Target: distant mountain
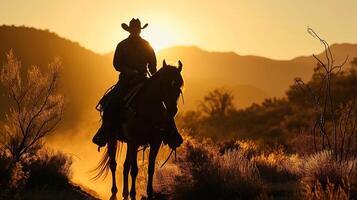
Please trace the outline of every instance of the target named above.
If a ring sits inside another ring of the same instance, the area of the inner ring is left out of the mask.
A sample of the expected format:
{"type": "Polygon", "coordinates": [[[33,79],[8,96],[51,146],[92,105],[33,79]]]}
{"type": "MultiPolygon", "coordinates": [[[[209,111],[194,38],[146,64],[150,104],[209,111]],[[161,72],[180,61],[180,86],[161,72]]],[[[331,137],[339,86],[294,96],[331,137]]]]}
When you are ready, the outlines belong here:
{"type": "MultiPolygon", "coordinates": [[[[46,30],[40,30],[32,28],[8,26],[0,26],[0,60],[1,64],[5,62],[7,57],[4,55],[12,49],[16,57],[20,58],[23,68],[27,68],[33,65],[37,65],[42,69],[46,69],[49,63],[56,57],[60,57],[63,66],[61,75],[60,92],[65,94],[67,103],[66,108],[64,121],[62,124],[69,126],[74,126],[86,112],[85,111],[94,110],[95,104],[109,86],[114,83],[116,75],[111,67],[111,61],[102,56],[82,47],[77,43],[71,41],[60,37],[57,35],[46,30]]],[[[4,116],[4,111],[8,105],[5,100],[4,92],[0,92],[0,115],[4,116]]]]}
{"type": "MultiPolygon", "coordinates": [[[[211,52],[203,50],[197,47],[177,46],[163,50],[158,53],[159,60],[165,59],[175,63],[180,58],[184,63],[184,73],[187,84],[187,96],[191,98],[189,102],[194,102],[199,99],[209,90],[215,87],[219,87],[224,86],[233,90],[236,99],[236,103],[241,107],[249,106],[253,102],[260,103],[265,97],[283,96],[290,85],[294,84],[293,79],[297,77],[307,80],[311,78],[316,62],[312,56],[298,57],[291,60],[274,60],[267,58],[256,56],[242,56],[232,52],[211,52]],[[245,88],[240,87],[241,85],[250,86],[245,88]]],[[[335,59],[336,64],[343,62],[348,54],[349,58],[346,65],[349,65],[351,60],[357,56],[357,44],[335,44],[330,47],[335,59]]],[[[317,57],[324,59],[323,52],[317,57]]]]}
{"type": "MultiPolygon", "coordinates": [[[[173,65],[179,58],[184,63],[185,93],[185,101],[184,110],[193,109],[207,92],[215,88],[225,87],[234,93],[237,107],[245,107],[254,102],[259,103],[265,98],[273,96],[283,96],[295,77],[300,77],[306,80],[310,79],[316,63],[311,56],[297,58],[290,60],[277,60],[256,56],[242,56],[232,52],[208,52],[197,47],[177,46],[170,48],[164,49],[158,53],[159,67],[163,58],[173,65]]],[[[33,65],[37,65],[44,69],[51,60],[58,56],[63,61],[62,78],[60,91],[64,93],[68,102],[64,124],[71,127],[83,119],[87,119],[86,115],[95,113],[94,106],[107,88],[116,82],[117,74],[112,66],[112,53],[101,55],[93,52],[71,41],[46,30],[40,30],[32,28],[9,26],[0,26],[0,59],[1,63],[5,62],[5,53],[12,49],[17,57],[21,60],[24,68],[33,65]]],[[[357,56],[357,44],[335,44],[330,47],[336,58],[336,62],[342,62],[345,55],[349,55],[350,59],[357,56]]],[[[0,92],[0,117],[2,117],[7,104],[3,92],[0,92]]]]}
{"type": "MultiPolygon", "coordinates": [[[[330,45],[331,52],[332,52],[335,59],[335,64],[341,64],[346,58],[348,55],[348,58],[346,66],[348,66],[353,59],[357,57],[357,44],[343,43],[339,44],[334,44],[330,45]]],[[[297,57],[291,61],[295,62],[310,62],[315,60],[311,57],[313,56],[299,56],[301,57],[297,57]]],[[[318,57],[322,59],[325,59],[324,52],[318,54],[318,57]]]]}

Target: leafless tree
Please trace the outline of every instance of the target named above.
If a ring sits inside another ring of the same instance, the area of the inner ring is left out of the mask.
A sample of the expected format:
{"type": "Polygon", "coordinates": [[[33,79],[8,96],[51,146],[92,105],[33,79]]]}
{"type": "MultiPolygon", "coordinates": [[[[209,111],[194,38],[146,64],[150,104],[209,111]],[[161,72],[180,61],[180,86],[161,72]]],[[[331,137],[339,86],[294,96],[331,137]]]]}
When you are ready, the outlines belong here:
{"type": "Polygon", "coordinates": [[[234,106],[233,101],[234,97],[231,92],[227,90],[222,88],[223,89],[216,89],[208,93],[200,103],[199,106],[201,111],[205,114],[209,116],[225,116],[228,112],[233,110],[234,106]]]}
{"type": "Polygon", "coordinates": [[[54,130],[62,118],[64,106],[64,96],[55,93],[58,83],[60,63],[59,59],[55,59],[55,61],[49,64],[47,74],[42,73],[37,66],[30,67],[26,74],[26,78],[22,78],[21,74],[21,63],[15,57],[11,50],[7,55],[7,61],[2,67],[0,73],[0,81],[6,90],[6,93],[11,101],[9,110],[6,114],[6,117],[3,128],[0,129],[0,148],[2,148],[10,154],[12,162],[16,163],[31,154],[36,152],[41,146],[43,138],[54,130]]]}
{"type": "MultiPolygon", "coordinates": [[[[325,57],[325,61],[318,57],[313,55],[317,62],[320,73],[316,73],[320,76],[320,83],[317,88],[305,83],[300,79],[296,79],[297,84],[309,97],[314,108],[316,117],[311,130],[313,137],[315,151],[328,150],[332,152],[335,160],[340,163],[355,160],[357,155],[356,149],[357,141],[356,127],[357,123],[356,91],[350,91],[353,98],[346,104],[341,104],[341,102],[336,102],[335,97],[333,92],[334,80],[341,72],[342,68],[348,60],[348,55],[346,58],[342,63],[343,64],[336,65],[333,55],[327,42],[316,34],[314,30],[308,27],[308,33],[321,42],[325,50],[324,57],[325,57]]],[[[351,169],[354,167],[354,162],[351,169]]]]}

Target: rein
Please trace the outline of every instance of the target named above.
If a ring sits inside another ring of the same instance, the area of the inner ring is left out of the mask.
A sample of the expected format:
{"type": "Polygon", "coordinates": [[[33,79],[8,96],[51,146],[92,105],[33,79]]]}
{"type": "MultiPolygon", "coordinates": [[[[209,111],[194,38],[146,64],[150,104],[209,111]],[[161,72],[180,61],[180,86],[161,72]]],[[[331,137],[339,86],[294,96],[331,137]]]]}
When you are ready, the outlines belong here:
{"type": "Polygon", "coordinates": [[[183,106],[184,104],[184,96],[182,90],[180,88],[180,95],[182,100],[183,106]]]}
{"type": "Polygon", "coordinates": [[[176,159],[176,149],[172,149],[169,155],[162,165],[159,167],[161,168],[167,163],[171,156],[174,151],[175,153],[175,161],[176,159]]]}

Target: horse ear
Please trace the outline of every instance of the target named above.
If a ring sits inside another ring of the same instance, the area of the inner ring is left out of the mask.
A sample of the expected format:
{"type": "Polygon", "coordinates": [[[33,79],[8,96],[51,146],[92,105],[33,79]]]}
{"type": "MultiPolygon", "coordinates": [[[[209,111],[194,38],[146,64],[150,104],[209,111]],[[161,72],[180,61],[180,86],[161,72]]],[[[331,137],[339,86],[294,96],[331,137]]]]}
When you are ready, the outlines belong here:
{"type": "Polygon", "coordinates": [[[163,67],[166,67],[167,65],[165,59],[163,61],[163,67]]]}
{"type": "Polygon", "coordinates": [[[179,59],[178,64],[178,69],[181,73],[183,65],[181,61],[179,59]]]}

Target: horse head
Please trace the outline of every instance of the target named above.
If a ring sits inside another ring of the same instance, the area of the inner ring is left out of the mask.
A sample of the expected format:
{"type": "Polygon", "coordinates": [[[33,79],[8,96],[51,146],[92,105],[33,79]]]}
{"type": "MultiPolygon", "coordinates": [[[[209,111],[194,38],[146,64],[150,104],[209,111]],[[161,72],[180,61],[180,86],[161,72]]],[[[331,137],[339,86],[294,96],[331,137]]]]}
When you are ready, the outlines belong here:
{"type": "MultiPolygon", "coordinates": [[[[181,61],[178,61],[178,66],[167,65],[165,59],[163,62],[163,67],[155,74],[159,77],[160,81],[161,101],[165,108],[167,117],[172,121],[177,112],[177,103],[179,98],[182,93],[182,89],[184,82],[181,73],[183,66],[181,61]]],[[[176,127],[174,122],[170,123],[170,125],[175,126],[168,129],[171,130],[176,130],[169,132],[165,133],[163,137],[163,142],[169,145],[170,148],[174,149],[178,147],[182,144],[183,140],[176,127]]]]}

